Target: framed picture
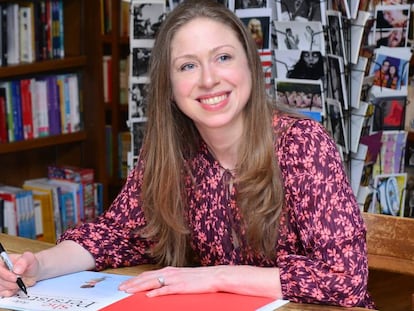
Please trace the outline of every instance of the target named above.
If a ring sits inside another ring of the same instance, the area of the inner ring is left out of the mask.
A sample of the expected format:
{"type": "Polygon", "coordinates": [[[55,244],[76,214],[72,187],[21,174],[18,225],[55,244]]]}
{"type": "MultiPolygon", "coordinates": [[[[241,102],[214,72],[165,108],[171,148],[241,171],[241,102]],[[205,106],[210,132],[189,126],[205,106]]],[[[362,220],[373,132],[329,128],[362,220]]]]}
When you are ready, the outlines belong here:
{"type": "Polygon", "coordinates": [[[146,115],[147,106],[146,102],[147,94],[148,83],[147,79],[133,79],[136,81],[131,81],[130,88],[130,92],[129,111],[128,109],[129,115],[129,120],[132,120],[134,122],[141,122],[146,121],[146,115]]]}

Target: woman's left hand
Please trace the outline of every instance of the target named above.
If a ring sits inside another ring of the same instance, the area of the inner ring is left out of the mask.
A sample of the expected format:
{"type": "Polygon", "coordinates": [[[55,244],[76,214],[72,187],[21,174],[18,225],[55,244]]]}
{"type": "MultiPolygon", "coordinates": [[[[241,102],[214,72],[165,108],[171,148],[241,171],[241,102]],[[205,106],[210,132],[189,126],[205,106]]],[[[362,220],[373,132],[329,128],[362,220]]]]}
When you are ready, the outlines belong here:
{"type": "Polygon", "coordinates": [[[158,270],[147,271],[142,273],[138,276],[125,281],[120,285],[119,289],[128,293],[134,293],[143,291],[147,291],[147,296],[152,297],[171,294],[186,294],[220,292],[229,292],[248,295],[261,296],[275,298],[282,298],[278,268],[266,268],[247,266],[232,266],[215,266],[187,268],[166,267],[158,270]]]}

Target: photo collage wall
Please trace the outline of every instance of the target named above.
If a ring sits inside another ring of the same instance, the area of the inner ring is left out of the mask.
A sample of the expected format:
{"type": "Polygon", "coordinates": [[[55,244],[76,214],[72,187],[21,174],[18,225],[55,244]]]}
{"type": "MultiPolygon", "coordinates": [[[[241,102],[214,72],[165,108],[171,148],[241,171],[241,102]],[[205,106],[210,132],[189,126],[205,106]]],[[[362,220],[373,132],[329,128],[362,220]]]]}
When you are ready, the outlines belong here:
{"type": "MultiPolygon", "coordinates": [[[[262,60],[264,77],[269,95],[276,98],[279,104],[323,123],[334,139],[348,167],[353,190],[358,199],[362,210],[402,216],[404,212],[404,204],[408,176],[404,173],[405,161],[405,145],[408,134],[405,130],[411,51],[412,31],[411,18],[412,6],[404,0],[263,0],[225,0],[220,2],[235,12],[253,36],[262,60]],[[381,199],[383,186],[391,178],[396,178],[389,184],[399,191],[395,195],[399,204],[398,212],[393,211],[397,208],[384,207],[388,202],[381,199]]],[[[135,165],[142,142],[146,119],[146,90],[148,83],[148,61],[154,41],[154,35],[167,14],[181,1],[171,0],[131,0],[130,41],[131,57],[129,85],[129,125],[132,133],[133,147],[128,163],[130,168],[135,165]]],[[[413,188],[413,207],[406,212],[412,215],[414,206],[414,192],[413,188]]]]}

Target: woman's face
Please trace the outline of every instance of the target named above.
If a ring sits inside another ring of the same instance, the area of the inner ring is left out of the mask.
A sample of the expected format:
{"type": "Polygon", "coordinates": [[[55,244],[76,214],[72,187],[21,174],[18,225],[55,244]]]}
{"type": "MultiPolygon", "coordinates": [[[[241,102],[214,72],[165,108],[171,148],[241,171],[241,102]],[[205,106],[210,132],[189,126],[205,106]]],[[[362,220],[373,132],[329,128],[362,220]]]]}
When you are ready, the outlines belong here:
{"type": "Polygon", "coordinates": [[[173,37],[171,44],[171,61],[170,76],[174,100],[181,111],[194,121],[200,133],[209,130],[227,127],[242,122],[242,112],[251,94],[252,84],[251,73],[245,51],[236,34],[227,25],[205,18],[196,18],[180,28],[173,37]]]}

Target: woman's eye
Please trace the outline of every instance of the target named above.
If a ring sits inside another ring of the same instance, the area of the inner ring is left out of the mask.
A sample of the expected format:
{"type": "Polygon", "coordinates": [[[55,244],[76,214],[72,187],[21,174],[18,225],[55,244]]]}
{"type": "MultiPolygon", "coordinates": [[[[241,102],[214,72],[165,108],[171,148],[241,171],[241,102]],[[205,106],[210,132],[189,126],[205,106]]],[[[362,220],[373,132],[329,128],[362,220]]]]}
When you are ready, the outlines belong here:
{"type": "Polygon", "coordinates": [[[181,66],[180,67],[180,71],[187,71],[192,69],[196,66],[194,64],[190,63],[186,64],[185,64],[181,66]]]}
{"type": "Polygon", "coordinates": [[[224,54],[225,55],[220,55],[218,58],[218,59],[220,62],[224,62],[231,59],[232,57],[230,55],[224,54]]]}

